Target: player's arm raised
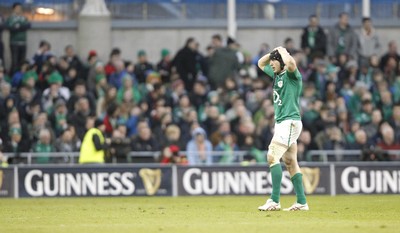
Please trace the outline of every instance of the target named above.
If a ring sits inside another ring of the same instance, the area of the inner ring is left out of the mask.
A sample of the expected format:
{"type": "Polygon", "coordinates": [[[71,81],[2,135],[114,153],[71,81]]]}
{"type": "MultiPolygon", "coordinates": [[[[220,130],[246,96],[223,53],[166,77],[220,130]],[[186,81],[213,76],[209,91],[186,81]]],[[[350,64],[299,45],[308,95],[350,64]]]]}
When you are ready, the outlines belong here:
{"type": "Polygon", "coordinates": [[[278,47],[277,49],[282,58],[283,62],[285,63],[286,67],[289,72],[293,72],[296,71],[297,67],[296,62],[292,56],[288,53],[286,49],[282,47],[278,47]]]}
{"type": "Polygon", "coordinates": [[[265,55],[258,60],[258,67],[262,70],[264,71],[265,66],[269,64],[270,60],[270,53],[269,53],[265,55]]]}

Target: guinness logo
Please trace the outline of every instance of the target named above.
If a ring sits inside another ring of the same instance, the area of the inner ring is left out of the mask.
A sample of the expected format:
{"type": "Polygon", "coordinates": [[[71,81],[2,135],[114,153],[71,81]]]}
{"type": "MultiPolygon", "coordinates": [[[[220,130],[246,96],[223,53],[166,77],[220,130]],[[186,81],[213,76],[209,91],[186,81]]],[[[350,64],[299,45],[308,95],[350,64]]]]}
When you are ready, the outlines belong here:
{"type": "Polygon", "coordinates": [[[320,169],[318,168],[314,168],[302,167],[301,169],[303,176],[303,182],[306,195],[307,194],[312,194],[318,186],[320,177],[320,169]]]}
{"type": "Polygon", "coordinates": [[[3,171],[0,170],[0,190],[1,190],[3,182],[3,171]]]}
{"type": "Polygon", "coordinates": [[[139,174],[142,179],[147,195],[153,195],[156,193],[160,186],[161,180],[161,169],[154,169],[142,168],[144,169],[140,169],[139,174]]]}

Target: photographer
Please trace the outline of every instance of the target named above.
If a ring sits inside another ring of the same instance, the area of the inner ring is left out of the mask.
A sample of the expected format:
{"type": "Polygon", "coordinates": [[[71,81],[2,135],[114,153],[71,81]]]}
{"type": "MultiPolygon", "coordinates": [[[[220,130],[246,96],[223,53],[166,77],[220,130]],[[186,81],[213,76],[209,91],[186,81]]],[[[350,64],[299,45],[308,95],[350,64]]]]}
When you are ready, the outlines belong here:
{"type": "Polygon", "coordinates": [[[130,151],[130,145],[131,141],[130,139],[125,137],[123,133],[119,130],[117,129],[113,131],[110,147],[109,153],[110,151],[110,159],[115,158],[117,163],[126,163],[130,160],[129,159],[128,155],[130,151]]]}
{"type": "Polygon", "coordinates": [[[109,147],[110,143],[110,139],[106,139],[104,136],[105,130],[106,128],[104,123],[102,120],[96,119],[93,127],[88,130],[85,135],[83,139],[80,152],[79,163],[82,164],[101,164],[105,163],[105,152],[109,147]]]}

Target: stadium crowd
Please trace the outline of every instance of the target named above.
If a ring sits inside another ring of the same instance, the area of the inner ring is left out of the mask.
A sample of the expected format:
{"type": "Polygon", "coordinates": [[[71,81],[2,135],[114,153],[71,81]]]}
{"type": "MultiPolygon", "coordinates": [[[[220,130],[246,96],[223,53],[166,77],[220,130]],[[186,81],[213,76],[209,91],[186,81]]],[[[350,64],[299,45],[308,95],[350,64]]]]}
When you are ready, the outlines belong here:
{"type": "MultiPolygon", "coordinates": [[[[93,126],[97,118],[106,124],[106,137],[111,138],[109,157],[117,158],[117,162],[129,162],[128,151],[160,151],[159,163],[195,164],[225,163],[236,162],[232,151],[248,151],[243,158],[248,162],[265,163],[265,149],[272,137],[274,128],[272,79],[257,68],[258,58],[272,50],[265,42],[260,47],[259,53],[254,56],[233,39],[229,37],[226,42],[221,35],[216,34],[208,41],[199,41],[191,37],[175,55],[166,49],[160,49],[160,60],[153,63],[147,59],[145,49],[138,51],[136,61],[125,60],[123,56],[133,52],[114,48],[110,53],[108,61],[100,61],[94,49],[84,58],[78,58],[72,45],[65,45],[65,54],[52,54],[50,43],[45,40],[38,42],[38,49],[34,56],[18,63],[18,51],[12,49],[13,65],[8,71],[4,66],[0,66],[0,114],[2,151],[17,155],[9,163],[19,163],[18,155],[23,152],[37,152],[43,154],[34,162],[47,164],[52,160],[45,154],[51,152],[78,152],[85,132],[93,126]],[[209,45],[203,54],[199,49],[199,42],[209,45]],[[211,151],[219,151],[221,156],[212,156],[211,151]]],[[[311,16],[300,38],[286,38],[283,45],[297,61],[298,68],[303,76],[303,88],[301,106],[304,127],[298,142],[299,160],[305,160],[308,150],[330,150],[353,149],[364,151],[358,160],[391,160],[384,150],[400,149],[400,56],[394,41],[389,42],[387,50],[383,47],[370,19],[362,19],[362,28],[352,28],[348,22],[348,15],[344,13],[339,16],[337,24],[326,30],[319,26],[317,17],[311,16]],[[296,48],[293,40],[300,40],[301,48],[296,48]]],[[[12,30],[8,19],[0,28],[12,30]]],[[[26,33],[27,28],[16,32],[26,33]]]]}

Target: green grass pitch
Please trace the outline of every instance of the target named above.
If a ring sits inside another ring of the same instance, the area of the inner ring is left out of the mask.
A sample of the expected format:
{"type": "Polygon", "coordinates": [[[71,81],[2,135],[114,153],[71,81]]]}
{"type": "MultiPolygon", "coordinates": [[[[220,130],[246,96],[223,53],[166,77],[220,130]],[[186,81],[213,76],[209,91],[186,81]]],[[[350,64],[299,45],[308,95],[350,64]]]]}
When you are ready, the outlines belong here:
{"type": "MultiPolygon", "coordinates": [[[[308,196],[308,201],[311,210],[307,212],[261,212],[256,209],[267,199],[261,196],[189,197],[131,197],[109,198],[52,198],[30,199],[0,199],[0,232],[5,233],[37,232],[52,233],[56,232],[81,233],[131,232],[140,233],[166,232],[177,233],[189,232],[194,233],[242,233],[269,232],[284,233],[341,232],[345,233],[358,232],[362,233],[371,232],[400,232],[400,195],[351,195],[331,197],[327,196],[308,196]]],[[[282,207],[287,207],[295,201],[295,196],[282,196],[281,201],[282,207]]]]}

